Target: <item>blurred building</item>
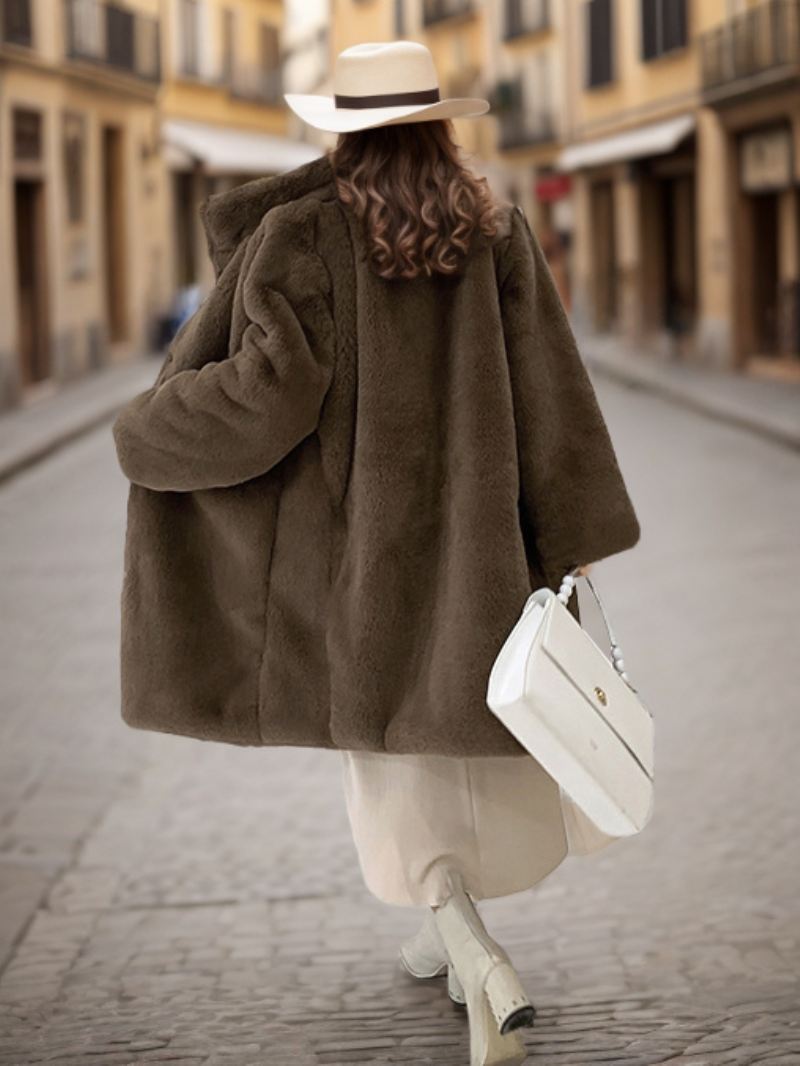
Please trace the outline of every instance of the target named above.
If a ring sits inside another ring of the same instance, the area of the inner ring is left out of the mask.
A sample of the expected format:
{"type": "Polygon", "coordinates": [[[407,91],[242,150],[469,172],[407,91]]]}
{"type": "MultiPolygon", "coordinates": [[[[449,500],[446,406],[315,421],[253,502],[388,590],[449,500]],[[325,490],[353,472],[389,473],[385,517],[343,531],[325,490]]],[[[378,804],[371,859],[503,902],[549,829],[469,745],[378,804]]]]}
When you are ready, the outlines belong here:
{"type": "Polygon", "coordinates": [[[158,0],[139,0],[122,5],[104,0],[1,0],[0,5],[0,408],[17,402],[26,390],[40,390],[149,345],[153,320],[163,305],[167,288],[162,171],[158,150],[157,94],[161,75],[158,0]]]}
{"type": "MultiPolygon", "coordinates": [[[[402,17],[403,36],[412,36],[423,41],[431,51],[438,74],[442,96],[488,97],[489,81],[487,74],[487,44],[491,37],[491,28],[488,17],[489,9],[481,0],[407,0],[405,4],[395,3],[397,18],[402,17]]],[[[454,119],[457,140],[477,171],[490,175],[495,133],[493,120],[489,118],[467,119],[454,119]]]]}
{"type": "Polygon", "coordinates": [[[199,215],[199,205],[209,195],[258,176],[287,171],[319,154],[319,149],[287,136],[287,109],[284,99],[283,0],[165,0],[163,138],[170,185],[171,277],[175,288],[197,284],[204,290],[211,284],[211,269],[199,215]]]}
{"type": "Polygon", "coordinates": [[[504,174],[504,181],[497,180],[505,197],[523,206],[542,243],[566,308],[571,304],[568,259],[573,227],[571,178],[557,169],[561,147],[567,134],[563,42],[568,15],[567,5],[553,0],[508,0],[502,3],[490,3],[487,9],[490,22],[490,38],[487,70],[490,77],[489,96],[496,121],[493,155],[498,162],[495,172],[504,174]]]}
{"type": "Polygon", "coordinates": [[[284,104],[283,91],[331,93],[335,55],[353,43],[404,38],[423,41],[432,51],[443,95],[475,95],[491,99],[490,115],[455,120],[456,136],[468,160],[499,194],[523,206],[540,236],[564,301],[582,329],[615,334],[639,348],[777,376],[800,377],[800,0],[293,0],[198,0],[0,0],[0,408],[100,365],[152,347],[160,322],[178,290],[206,291],[212,279],[198,207],[208,195],[258,176],[293,169],[337,140],[299,121],[284,104]]]}
{"type": "MultiPolygon", "coordinates": [[[[285,91],[296,93],[323,93],[327,91],[332,61],[330,38],[329,0],[296,0],[293,4],[290,0],[287,6],[283,32],[283,47],[284,55],[283,68],[285,91]]],[[[318,133],[305,123],[299,121],[293,113],[288,113],[289,128],[293,139],[318,144],[319,140],[318,133]]]]}
{"type": "Polygon", "coordinates": [[[698,202],[703,225],[698,253],[705,297],[700,337],[701,349],[715,356],[719,351],[736,366],[792,378],[800,376],[800,0],[762,0],[757,4],[737,4],[740,10],[724,16],[721,3],[708,4],[714,25],[699,24],[698,52],[701,100],[700,129],[705,146],[704,173],[698,202]]]}
{"type": "Polygon", "coordinates": [[[573,177],[576,218],[574,268],[575,314],[588,328],[616,331],[635,343],[719,365],[796,375],[800,358],[800,0],[727,3],[723,0],[638,0],[587,0],[566,5],[567,141],[558,165],[573,177]]]}

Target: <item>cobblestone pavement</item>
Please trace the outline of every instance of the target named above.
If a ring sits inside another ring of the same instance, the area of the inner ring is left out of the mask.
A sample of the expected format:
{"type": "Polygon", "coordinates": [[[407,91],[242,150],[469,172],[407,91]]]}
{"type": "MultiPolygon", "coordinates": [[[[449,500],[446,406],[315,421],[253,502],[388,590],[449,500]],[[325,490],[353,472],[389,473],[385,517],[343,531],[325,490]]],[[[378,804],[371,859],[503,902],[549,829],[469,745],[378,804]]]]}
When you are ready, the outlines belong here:
{"type": "MultiPolygon", "coordinates": [[[[415,929],[424,911],[381,904],[364,888],[346,821],[338,753],[304,749],[244,749],[131,730],[118,718],[117,632],[125,490],[106,427],[77,442],[0,490],[0,670],[3,680],[0,731],[0,1066],[46,1063],[110,1066],[160,1062],[189,1066],[424,1063],[460,1066],[468,1062],[467,1022],[438,981],[415,982],[398,967],[396,948],[415,929]]],[[[646,833],[587,858],[572,857],[536,889],[479,904],[487,924],[511,954],[539,1011],[539,1022],[524,1035],[534,1064],[800,1064],[798,766],[796,529],[800,528],[800,458],[794,453],[608,381],[597,385],[642,522],[641,545],[597,565],[595,575],[625,651],[629,672],[658,719],[658,809],[646,833]]],[[[581,595],[585,624],[602,639],[591,598],[581,595]]]]}

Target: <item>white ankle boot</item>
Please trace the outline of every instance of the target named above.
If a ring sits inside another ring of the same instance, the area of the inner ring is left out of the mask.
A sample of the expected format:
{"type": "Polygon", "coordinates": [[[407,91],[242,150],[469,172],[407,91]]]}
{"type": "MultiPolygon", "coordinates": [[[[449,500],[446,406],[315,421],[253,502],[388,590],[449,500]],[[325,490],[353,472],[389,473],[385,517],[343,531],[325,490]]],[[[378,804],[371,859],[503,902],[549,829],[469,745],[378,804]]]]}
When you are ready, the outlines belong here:
{"type": "Polygon", "coordinates": [[[450,867],[447,878],[453,893],[432,913],[447,956],[465,995],[469,1018],[471,1066],[517,1066],[525,1060],[526,1052],[517,1028],[533,1025],[535,1012],[506,951],[489,935],[473,902],[465,890],[459,872],[450,867]]]}
{"type": "Polygon", "coordinates": [[[420,979],[426,979],[440,976],[446,972],[448,993],[452,1001],[462,1007],[467,1003],[462,986],[449,959],[436,922],[434,911],[430,909],[427,913],[422,925],[418,932],[401,946],[399,953],[401,963],[409,974],[420,979]]]}

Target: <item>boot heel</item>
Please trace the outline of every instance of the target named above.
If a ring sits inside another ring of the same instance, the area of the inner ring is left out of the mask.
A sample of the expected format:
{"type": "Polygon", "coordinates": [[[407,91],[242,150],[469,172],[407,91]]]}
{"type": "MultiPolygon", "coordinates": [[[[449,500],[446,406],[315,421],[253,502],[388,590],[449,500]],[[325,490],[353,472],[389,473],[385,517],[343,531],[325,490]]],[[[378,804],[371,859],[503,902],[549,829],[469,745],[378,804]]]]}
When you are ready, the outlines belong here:
{"type": "Polygon", "coordinates": [[[490,1008],[502,1035],[522,1027],[534,1025],[535,1009],[528,998],[522,986],[518,974],[508,962],[498,962],[486,976],[484,988],[490,1008]]]}

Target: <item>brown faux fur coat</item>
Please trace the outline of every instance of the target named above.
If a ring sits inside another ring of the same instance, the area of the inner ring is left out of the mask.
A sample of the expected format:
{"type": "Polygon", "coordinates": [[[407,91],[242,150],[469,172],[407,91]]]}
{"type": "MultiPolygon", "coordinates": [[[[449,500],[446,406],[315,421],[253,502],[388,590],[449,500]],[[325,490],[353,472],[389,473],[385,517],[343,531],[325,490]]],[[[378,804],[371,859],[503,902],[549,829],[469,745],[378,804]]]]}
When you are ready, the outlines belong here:
{"type": "Polygon", "coordinates": [[[633,547],[641,533],[600,409],[541,251],[520,210],[504,204],[502,231],[492,239],[479,234],[459,276],[386,281],[372,271],[356,217],[337,200],[330,160],[323,156],[282,175],[263,178],[209,200],[203,215],[218,282],[198,312],[179,332],[154,385],[123,408],[113,428],[119,463],[130,482],[122,607],[122,718],[131,726],[244,745],[289,745],[467,756],[525,753],[485,704],[488,670],[532,587],[556,587],[565,569],[633,547]]]}

